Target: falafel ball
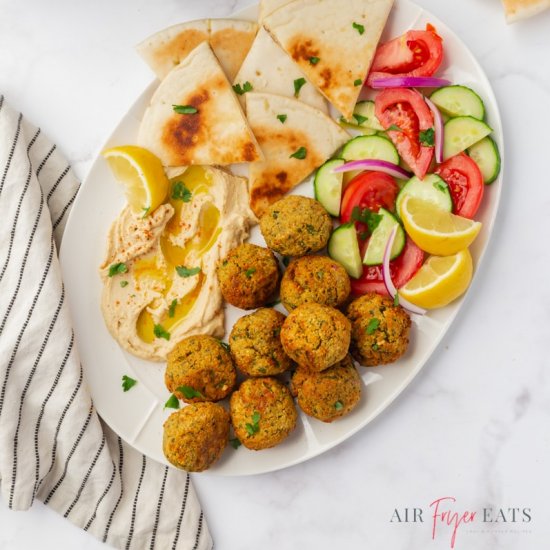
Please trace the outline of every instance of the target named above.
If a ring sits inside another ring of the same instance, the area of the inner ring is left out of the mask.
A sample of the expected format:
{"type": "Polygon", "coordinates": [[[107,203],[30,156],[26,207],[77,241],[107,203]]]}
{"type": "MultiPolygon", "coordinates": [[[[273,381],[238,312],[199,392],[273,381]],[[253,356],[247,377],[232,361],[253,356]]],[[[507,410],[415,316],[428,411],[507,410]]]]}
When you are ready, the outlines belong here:
{"type": "Polygon", "coordinates": [[[291,368],[295,363],[285,354],[280,339],[280,331],[286,317],[278,311],[270,308],[262,308],[251,314],[241,317],[234,325],[229,338],[231,354],[238,369],[248,376],[269,376],[279,374],[291,368]]]}
{"type": "Polygon", "coordinates": [[[200,472],[205,470],[219,459],[228,441],[230,422],[230,416],[224,408],[214,403],[204,402],[189,405],[171,414],[164,424],[163,443],[163,451],[168,461],[175,466],[190,472],[200,472]]]}
{"type": "Polygon", "coordinates": [[[298,367],[291,380],[291,392],[297,399],[298,405],[308,415],[324,422],[328,423],[351,412],[359,402],[361,395],[361,380],[349,353],[342,361],[321,372],[311,372],[298,367]]]}
{"type": "Polygon", "coordinates": [[[230,353],[218,339],[207,335],[195,335],[187,338],[178,343],[168,356],[165,374],[165,384],[168,390],[181,399],[188,403],[204,401],[218,401],[225,398],[234,388],[236,380],[236,371],[230,353]]]}
{"type": "Polygon", "coordinates": [[[332,229],[332,220],[328,213],[318,201],[307,197],[295,195],[290,195],[271,205],[260,219],[260,230],[269,248],[285,256],[303,256],[309,253],[319,251],[327,245],[332,229]]]}
{"type": "Polygon", "coordinates": [[[283,275],[280,292],[282,303],[289,312],[304,303],[312,302],[337,308],[343,305],[348,298],[351,290],[349,275],[341,264],[325,256],[306,256],[292,261],[283,275]]]}
{"type": "Polygon", "coordinates": [[[281,330],[281,342],[287,355],[302,367],[312,371],[321,371],[344,359],[349,350],[351,330],[351,322],[339,311],[330,307],[314,303],[307,303],[298,307],[291,312],[285,321],[281,330]]]}
{"type": "Polygon", "coordinates": [[[297,413],[293,399],[287,387],[274,378],[265,377],[263,378],[251,378],[244,381],[237,391],[233,393],[230,399],[230,413],[235,434],[242,444],[249,449],[259,450],[273,447],[283,441],[294,430],[297,419],[297,413]]]}
{"type": "Polygon", "coordinates": [[[376,366],[391,363],[398,359],[406,352],[409,342],[409,337],[411,322],[409,315],[401,306],[395,305],[391,298],[374,293],[368,293],[353,301],[347,308],[347,315],[352,323],[351,352],[354,358],[364,366],[376,366]]]}
{"type": "Polygon", "coordinates": [[[273,296],[277,288],[280,278],[279,265],[273,253],[268,249],[247,242],[231,250],[227,256],[218,264],[217,273],[224,299],[231,304],[242,309],[254,309],[265,305],[273,296]]]}

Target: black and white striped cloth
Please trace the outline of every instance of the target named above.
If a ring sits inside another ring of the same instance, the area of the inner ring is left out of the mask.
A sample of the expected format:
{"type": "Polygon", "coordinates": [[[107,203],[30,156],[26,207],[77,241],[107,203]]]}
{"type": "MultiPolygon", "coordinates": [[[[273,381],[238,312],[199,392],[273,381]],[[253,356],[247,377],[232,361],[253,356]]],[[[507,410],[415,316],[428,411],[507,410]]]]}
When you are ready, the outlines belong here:
{"type": "Polygon", "coordinates": [[[128,446],[102,423],[94,409],[83,375],[73,337],[57,255],[57,251],[67,217],[78,190],[79,184],[63,156],[40,131],[11,109],[0,95],[0,473],[1,493],[10,508],[23,511],[31,506],[36,497],[76,524],[117,549],[167,549],[204,550],[212,548],[212,541],[188,474],[152,461],[128,446]]]}

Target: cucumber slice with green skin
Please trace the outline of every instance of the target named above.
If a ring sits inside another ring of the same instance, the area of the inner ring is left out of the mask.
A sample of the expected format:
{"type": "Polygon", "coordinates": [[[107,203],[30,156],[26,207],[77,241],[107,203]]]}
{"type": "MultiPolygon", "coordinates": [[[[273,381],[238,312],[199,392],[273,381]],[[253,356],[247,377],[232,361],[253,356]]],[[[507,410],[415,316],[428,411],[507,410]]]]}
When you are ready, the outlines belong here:
{"type": "Polygon", "coordinates": [[[383,137],[376,135],[370,136],[360,136],[353,139],[344,145],[341,155],[346,161],[369,159],[382,160],[395,164],[399,164],[399,156],[397,150],[391,141],[383,137]]]}
{"type": "Polygon", "coordinates": [[[352,127],[361,128],[365,128],[377,131],[383,131],[384,129],[376,117],[375,112],[375,105],[374,101],[368,100],[357,102],[352,117],[349,121],[342,117],[340,120],[341,124],[347,124],[352,127]]]}
{"type": "Polygon", "coordinates": [[[464,151],[480,141],[492,133],[492,129],[482,121],[470,116],[462,116],[450,119],[445,125],[444,136],[444,159],[446,160],[464,151]]]}
{"type": "Polygon", "coordinates": [[[437,175],[433,174],[429,174],[422,180],[415,176],[408,181],[398,195],[396,201],[396,212],[400,217],[400,211],[401,205],[406,197],[409,196],[427,201],[437,205],[443,210],[451,212],[453,207],[452,198],[447,183],[437,175]]]}
{"type": "Polygon", "coordinates": [[[382,264],[385,250],[388,240],[394,227],[398,227],[391,253],[391,260],[400,255],[405,245],[406,238],[405,233],[399,222],[392,213],[381,207],[378,213],[382,218],[370,238],[368,246],[362,263],[369,266],[382,264]]]}
{"type": "Polygon", "coordinates": [[[484,179],[484,184],[490,184],[494,182],[500,173],[501,161],[499,150],[494,140],[490,137],[487,137],[482,140],[467,150],[468,155],[474,160],[479,167],[484,179]]]}
{"type": "Polygon", "coordinates": [[[366,127],[364,127],[349,123],[342,117],[339,121],[339,125],[343,128],[353,130],[359,132],[364,136],[368,136],[377,134],[377,131],[366,127]]]}
{"type": "Polygon", "coordinates": [[[330,215],[335,216],[339,216],[341,203],[343,179],[343,173],[334,173],[333,169],[343,165],[346,160],[338,158],[328,161],[319,168],[314,179],[314,195],[316,200],[320,202],[330,215]]]}
{"type": "Polygon", "coordinates": [[[340,226],[332,232],[328,245],[328,253],[330,257],[342,265],[350,276],[357,279],[361,277],[363,272],[363,268],[355,226],[356,225],[352,222],[340,226]]]}
{"type": "Polygon", "coordinates": [[[452,117],[465,116],[471,116],[480,120],[483,120],[485,116],[485,107],[482,99],[474,91],[467,87],[458,85],[454,85],[441,88],[433,93],[430,98],[433,103],[444,113],[452,117]]]}

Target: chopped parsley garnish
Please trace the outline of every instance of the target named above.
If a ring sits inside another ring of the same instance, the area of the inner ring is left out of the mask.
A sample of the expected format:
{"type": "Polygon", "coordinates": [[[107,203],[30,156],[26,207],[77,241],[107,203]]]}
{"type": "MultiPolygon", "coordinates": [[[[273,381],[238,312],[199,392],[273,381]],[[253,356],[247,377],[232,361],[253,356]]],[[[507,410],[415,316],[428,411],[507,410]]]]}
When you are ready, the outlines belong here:
{"type": "Polygon", "coordinates": [[[256,268],[250,268],[245,271],[245,275],[249,280],[256,271],[256,268]]]}
{"type": "Polygon", "coordinates": [[[338,411],[342,410],[344,407],[343,403],[340,401],[336,401],[334,404],[334,408],[338,411]]]}
{"type": "Polygon", "coordinates": [[[175,316],[175,313],[178,301],[176,300],[178,299],[174,299],[171,303],[169,307],[168,314],[169,317],[172,318],[175,316]]]}
{"type": "Polygon", "coordinates": [[[375,343],[371,346],[372,350],[377,351],[379,350],[379,347],[377,343],[375,343]]]}
{"type": "Polygon", "coordinates": [[[230,350],[230,345],[227,343],[223,341],[219,340],[220,345],[227,351],[229,352],[230,350]]]}
{"type": "Polygon", "coordinates": [[[241,86],[238,82],[237,84],[233,86],[233,90],[239,95],[243,95],[244,93],[249,92],[253,90],[253,88],[252,84],[248,81],[247,81],[241,86]]]}
{"type": "Polygon", "coordinates": [[[173,394],[172,394],[165,403],[164,408],[178,409],[180,408],[180,404],[178,398],[173,394]]]}
{"type": "Polygon", "coordinates": [[[399,295],[400,294],[396,293],[393,301],[394,305],[395,306],[399,306],[399,295]]]}
{"type": "Polygon", "coordinates": [[[233,449],[238,449],[241,445],[241,443],[239,439],[235,437],[236,438],[233,438],[229,439],[229,442],[233,449]]]}
{"type": "Polygon", "coordinates": [[[307,155],[307,149],[304,147],[300,147],[299,149],[292,154],[291,154],[289,158],[295,158],[301,160],[305,159],[307,155]]]}
{"type": "Polygon", "coordinates": [[[370,232],[372,234],[379,224],[382,219],[381,215],[372,212],[367,208],[362,209],[358,206],[355,206],[352,211],[351,220],[363,223],[367,225],[370,232]]]}
{"type": "Polygon", "coordinates": [[[148,217],[147,216],[150,210],[150,207],[145,207],[143,208],[142,209],[143,213],[142,218],[148,217]]]}
{"type": "Polygon", "coordinates": [[[261,416],[259,412],[255,411],[253,414],[251,419],[251,423],[246,423],[245,427],[248,434],[251,436],[255,434],[259,431],[259,423],[261,416]]]}
{"type": "Polygon", "coordinates": [[[379,327],[380,323],[380,320],[376,318],[372,318],[369,322],[365,330],[366,334],[370,335],[374,334],[379,327]]]}
{"type": "Polygon", "coordinates": [[[419,139],[421,144],[425,146],[433,147],[435,142],[435,132],[433,128],[429,128],[428,130],[422,131],[419,132],[419,139]]]}
{"type": "Polygon", "coordinates": [[[192,195],[191,191],[187,188],[183,182],[179,181],[174,183],[172,189],[172,193],[171,198],[174,200],[180,200],[184,202],[190,202],[192,195]]]}
{"type": "Polygon", "coordinates": [[[354,82],[354,86],[356,87],[361,86],[363,82],[362,79],[356,79],[354,82]]]}
{"type": "Polygon", "coordinates": [[[362,115],[358,114],[353,114],[353,117],[356,121],[358,125],[361,125],[368,120],[368,118],[362,115]]]}
{"type": "Polygon", "coordinates": [[[186,278],[197,275],[197,274],[201,272],[201,268],[200,267],[188,268],[184,266],[177,266],[176,269],[177,272],[180,277],[186,278]]]}
{"type": "Polygon", "coordinates": [[[294,96],[297,98],[301,89],[306,83],[306,79],[302,77],[303,78],[295,79],[294,82],[294,96]]]}
{"type": "Polygon", "coordinates": [[[394,124],[391,124],[387,129],[387,131],[394,131],[403,132],[403,130],[398,126],[394,124]]]}
{"type": "Polygon", "coordinates": [[[197,397],[200,398],[204,398],[204,396],[200,391],[196,390],[192,387],[184,385],[177,388],[176,389],[177,392],[179,392],[184,395],[184,397],[188,399],[192,399],[197,397]]]}
{"type": "Polygon", "coordinates": [[[362,25],[355,22],[352,23],[353,28],[357,30],[360,35],[363,35],[365,31],[365,27],[362,25]]]}
{"type": "Polygon", "coordinates": [[[278,116],[277,114],[277,119],[283,124],[285,123],[287,119],[287,115],[285,114],[279,114],[278,116]]]}
{"type": "Polygon", "coordinates": [[[195,107],[191,105],[172,105],[174,112],[175,112],[179,114],[194,114],[198,113],[198,109],[195,107]]]}
{"type": "Polygon", "coordinates": [[[134,379],[126,375],[122,375],[122,387],[124,392],[126,392],[132,388],[133,386],[137,384],[137,380],[134,379]]]}
{"type": "Polygon", "coordinates": [[[153,331],[156,338],[162,338],[166,340],[170,340],[170,333],[163,328],[161,324],[155,324],[154,327],[153,331]]]}
{"type": "Polygon", "coordinates": [[[126,280],[124,280],[120,282],[120,287],[124,288],[125,287],[130,283],[126,280]]]}
{"type": "Polygon", "coordinates": [[[128,268],[126,264],[124,263],[115,263],[117,264],[112,264],[109,268],[108,277],[112,277],[118,274],[122,274],[127,272],[128,268]]]}
{"type": "Polygon", "coordinates": [[[446,191],[448,186],[447,186],[446,182],[442,181],[434,181],[433,184],[434,188],[442,192],[444,192],[446,191]]]}
{"type": "Polygon", "coordinates": [[[309,59],[310,64],[315,65],[319,63],[320,59],[320,58],[315,56],[311,56],[309,59]]]}

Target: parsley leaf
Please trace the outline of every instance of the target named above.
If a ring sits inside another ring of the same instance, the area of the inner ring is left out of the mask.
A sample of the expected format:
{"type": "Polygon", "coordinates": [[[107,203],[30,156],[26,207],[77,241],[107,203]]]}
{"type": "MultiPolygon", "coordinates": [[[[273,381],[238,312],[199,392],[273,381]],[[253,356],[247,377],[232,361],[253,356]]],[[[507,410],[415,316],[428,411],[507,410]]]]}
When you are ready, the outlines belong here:
{"type": "Polygon", "coordinates": [[[247,81],[241,86],[238,82],[237,84],[233,86],[233,90],[239,95],[243,95],[244,93],[249,92],[253,90],[253,88],[252,84],[248,81],[247,81]]]}
{"type": "Polygon", "coordinates": [[[200,267],[188,268],[184,266],[178,266],[177,265],[176,270],[179,276],[185,278],[190,277],[196,275],[201,272],[201,268],[200,267]]]}
{"type": "Polygon", "coordinates": [[[230,350],[230,345],[227,343],[221,340],[219,340],[220,345],[227,351],[229,352],[230,350]]]}
{"type": "Polygon", "coordinates": [[[124,288],[125,287],[129,284],[128,281],[124,280],[120,282],[120,287],[124,288]]]}
{"type": "Polygon", "coordinates": [[[300,90],[306,83],[306,79],[302,77],[303,78],[295,79],[294,82],[294,96],[297,98],[299,95],[300,90]]]}
{"type": "Polygon", "coordinates": [[[315,56],[311,56],[309,59],[310,64],[315,65],[319,63],[320,59],[320,58],[315,56]]]}
{"type": "Polygon", "coordinates": [[[204,395],[199,391],[194,389],[193,387],[184,385],[177,388],[174,390],[183,394],[185,398],[190,399],[198,397],[199,398],[204,398],[204,395]]]}
{"type": "Polygon", "coordinates": [[[175,316],[175,313],[178,301],[176,300],[178,299],[174,299],[171,303],[169,307],[168,314],[169,317],[172,318],[175,316]]]}
{"type": "Polygon", "coordinates": [[[122,387],[124,392],[126,392],[132,388],[133,386],[137,384],[137,380],[134,379],[126,375],[122,375],[122,387]]]}
{"type": "Polygon", "coordinates": [[[304,147],[300,147],[299,149],[292,154],[291,154],[289,158],[295,158],[301,160],[305,159],[307,155],[307,149],[304,147]]]}
{"type": "Polygon", "coordinates": [[[191,105],[172,105],[174,112],[175,112],[179,114],[194,114],[198,113],[198,109],[195,107],[191,105]]]}
{"type": "Polygon", "coordinates": [[[334,408],[338,411],[342,410],[344,407],[343,403],[340,401],[336,401],[334,404],[334,408]]]}
{"type": "Polygon", "coordinates": [[[369,322],[367,326],[365,331],[367,335],[372,335],[378,329],[380,324],[380,320],[376,318],[372,318],[369,322]]]}
{"type": "Polygon", "coordinates": [[[362,209],[358,206],[355,206],[352,211],[351,221],[355,221],[366,224],[371,234],[372,234],[379,224],[382,219],[381,215],[372,212],[367,208],[362,209]]]}
{"type": "Polygon", "coordinates": [[[241,443],[239,439],[235,437],[230,439],[229,440],[230,445],[236,450],[237,449],[241,446],[241,443]]]}
{"type": "Polygon", "coordinates": [[[118,274],[122,274],[127,272],[128,268],[126,264],[124,263],[115,263],[117,264],[112,264],[109,268],[108,277],[112,277],[118,274]]]}
{"type": "Polygon", "coordinates": [[[287,119],[287,115],[285,114],[279,114],[278,116],[277,114],[277,119],[283,124],[285,123],[287,119]]]}
{"type": "Polygon", "coordinates": [[[393,301],[394,306],[398,306],[399,304],[399,295],[400,294],[396,293],[393,301]]]}
{"type": "Polygon", "coordinates": [[[379,350],[379,345],[376,343],[375,343],[371,346],[372,350],[377,351],[379,350]]]}
{"type": "Polygon", "coordinates": [[[435,142],[435,132],[433,128],[430,128],[424,131],[420,131],[419,136],[420,143],[425,146],[433,147],[435,142]]]}
{"type": "Polygon", "coordinates": [[[171,198],[174,200],[180,200],[184,202],[190,202],[192,195],[191,191],[187,188],[183,182],[179,181],[174,183],[172,189],[172,193],[171,198]]]}
{"type": "Polygon", "coordinates": [[[403,132],[403,130],[398,126],[394,124],[391,124],[387,129],[387,131],[394,131],[403,132]]]}
{"type": "Polygon", "coordinates": [[[361,86],[363,82],[362,79],[356,79],[354,82],[354,86],[356,87],[361,86]]]}
{"type": "Polygon", "coordinates": [[[247,279],[250,279],[255,272],[256,272],[256,268],[250,268],[245,271],[245,276],[246,274],[247,279]]]}
{"type": "Polygon", "coordinates": [[[365,31],[365,27],[362,25],[355,22],[352,23],[353,28],[357,30],[360,35],[363,35],[365,31]]]}
{"type": "Polygon", "coordinates": [[[180,404],[178,398],[173,394],[172,394],[165,403],[164,408],[178,409],[180,408],[180,404]]]}
{"type": "Polygon", "coordinates": [[[153,331],[156,338],[162,338],[166,340],[170,340],[170,333],[163,328],[161,324],[156,324],[154,325],[154,329],[153,331]]]}
{"type": "Polygon", "coordinates": [[[150,207],[144,207],[146,208],[142,208],[143,214],[141,219],[146,218],[149,213],[150,209],[150,207]]]}
{"type": "Polygon", "coordinates": [[[259,412],[255,411],[253,414],[251,419],[251,423],[246,423],[245,427],[248,434],[251,436],[255,434],[259,431],[259,423],[261,416],[259,412]]]}
{"type": "Polygon", "coordinates": [[[444,192],[446,191],[448,186],[447,186],[446,182],[442,181],[434,181],[433,183],[433,187],[442,192],[444,192]]]}
{"type": "Polygon", "coordinates": [[[358,114],[353,114],[353,118],[356,120],[358,125],[361,125],[368,120],[368,118],[362,115],[358,114]]]}

